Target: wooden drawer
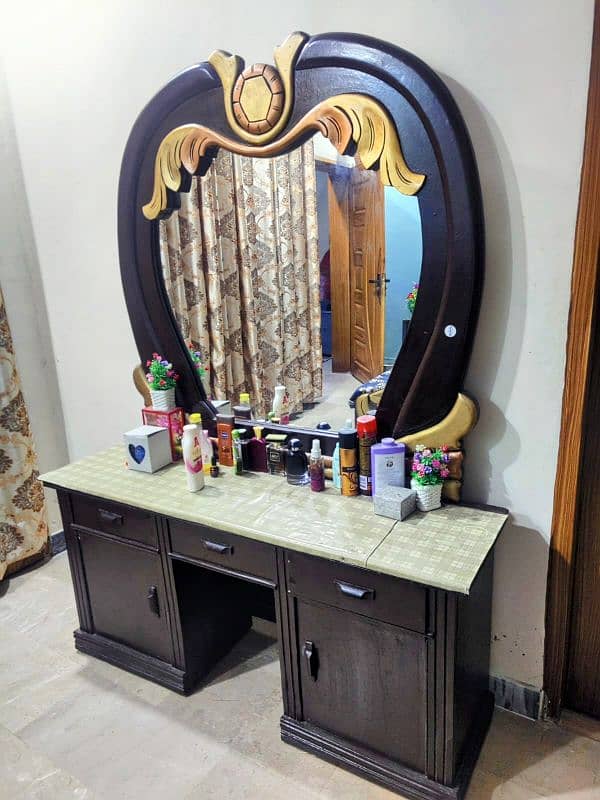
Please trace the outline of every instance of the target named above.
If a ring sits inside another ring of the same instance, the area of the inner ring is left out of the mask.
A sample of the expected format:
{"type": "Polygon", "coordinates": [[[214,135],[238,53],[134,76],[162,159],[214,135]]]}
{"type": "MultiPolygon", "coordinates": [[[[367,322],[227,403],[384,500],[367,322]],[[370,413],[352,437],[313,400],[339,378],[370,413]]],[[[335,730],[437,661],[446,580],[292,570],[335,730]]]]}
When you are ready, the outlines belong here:
{"type": "Polygon", "coordinates": [[[169,520],[171,540],[171,552],[175,555],[182,555],[199,561],[218,565],[229,570],[265,579],[276,585],[276,550],[274,546],[261,542],[227,533],[205,526],[177,520],[169,520]]]}
{"type": "Polygon", "coordinates": [[[73,515],[73,522],[84,527],[142,543],[158,549],[158,542],[155,517],[152,513],[139,509],[135,509],[98,498],[91,498],[75,495],[71,495],[73,515]]]}
{"type": "Polygon", "coordinates": [[[288,587],[295,596],[324,603],[422,633],[429,632],[427,590],[424,586],[397,578],[291,551],[285,551],[288,570],[288,587]]]}

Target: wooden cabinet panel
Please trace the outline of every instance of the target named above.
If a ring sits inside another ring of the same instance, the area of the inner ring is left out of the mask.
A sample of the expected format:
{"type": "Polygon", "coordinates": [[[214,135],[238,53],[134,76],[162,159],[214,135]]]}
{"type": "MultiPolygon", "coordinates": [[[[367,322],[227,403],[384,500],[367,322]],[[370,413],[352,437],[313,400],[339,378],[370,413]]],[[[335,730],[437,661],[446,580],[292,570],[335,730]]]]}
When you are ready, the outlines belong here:
{"type": "Polygon", "coordinates": [[[428,594],[426,587],[400,579],[294,552],[288,551],[287,555],[289,583],[294,595],[326,603],[416,631],[426,633],[429,629],[427,616],[428,594]]]}
{"type": "Polygon", "coordinates": [[[384,623],[331,607],[295,599],[296,624],[302,716],[305,720],[393,759],[419,772],[425,772],[427,748],[427,638],[384,623]]]}
{"type": "Polygon", "coordinates": [[[73,522],[84,527],[139,542],[157,549],[158,545],[155,517],[151,512],[140,509],[135,509],[99,498],[71,495],[73,522]]]}
{"type": "Polygon", "coordinates": [[[232,571],[262,578],[275,584],[277,580],[276,555],[276,547],[265,543],[216,530],[207,526],[176,520],[169,520],[171,543],[171,550],[174,555],[181,555],[197,560],[202,563],[215,564],[232,571]]]}
{"type": "Polygon", "coordinates": [[[168,624],[164,582],[160,556],[146,549],[132,546],[114,539],[79,530],[77,534],[81,553],[92,619],[93,632],[108,637],[159,659],[172,663],[172,647],[168,624]]]}

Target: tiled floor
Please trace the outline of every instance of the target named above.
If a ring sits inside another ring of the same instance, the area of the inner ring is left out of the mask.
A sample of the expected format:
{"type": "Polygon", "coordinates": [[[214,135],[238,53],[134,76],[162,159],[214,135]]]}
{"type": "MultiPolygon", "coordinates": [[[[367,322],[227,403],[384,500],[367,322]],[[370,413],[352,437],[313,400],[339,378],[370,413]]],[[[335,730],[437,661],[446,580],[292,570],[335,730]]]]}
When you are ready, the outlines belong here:
{"type": "MultiPolygon", "coordinates": [[[[45,565],[0,584],[0,799],[43,798],[163,799],[194,798],[200,800],[394,800],[395,795],[283,743],[278,738],[278,719],[281,712],[278,659],[273,639],[253,631],[226,660],[201,692],[186,698],[74,651],[71,636],[76,620],[66,555],[61,554],[45,565]]],[[[600,799],[600,742],[579,736],[551,723],[535,723],[504,712],[497,712],[469,791],[468,800],[524,800],[541,796],[573,800],[600,799]]]]}

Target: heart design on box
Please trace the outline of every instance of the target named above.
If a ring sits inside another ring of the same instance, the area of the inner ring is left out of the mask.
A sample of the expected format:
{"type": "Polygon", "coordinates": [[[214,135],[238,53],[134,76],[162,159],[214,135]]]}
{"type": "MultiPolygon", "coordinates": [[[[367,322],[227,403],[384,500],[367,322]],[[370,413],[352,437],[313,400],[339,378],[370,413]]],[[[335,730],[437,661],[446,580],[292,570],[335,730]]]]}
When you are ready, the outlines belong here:
{"type": "Polygon", "coordinates": [[[129,444],[129,452],[132,458],[137,464],[141,464],[145,457],[146,452],[144,447],[141,445],[137,445],[129,444]]]}

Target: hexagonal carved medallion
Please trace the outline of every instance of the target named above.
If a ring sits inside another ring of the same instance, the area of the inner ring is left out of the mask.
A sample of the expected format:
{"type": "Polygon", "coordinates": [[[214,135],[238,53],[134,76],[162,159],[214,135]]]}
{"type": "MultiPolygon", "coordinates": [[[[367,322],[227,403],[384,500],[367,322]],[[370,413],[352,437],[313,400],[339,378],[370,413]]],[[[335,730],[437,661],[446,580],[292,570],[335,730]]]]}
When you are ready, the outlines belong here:
{"type": "Polygon", "coordinates": [[[284,107],[284,86],[278,71],[270,65],[256,64],[245,69],[238,77],[234,86],[232,95],[234,115],[239,125],[249,133],[258,134],[264,133],[272,129],[280,118],[284,107]]]}

